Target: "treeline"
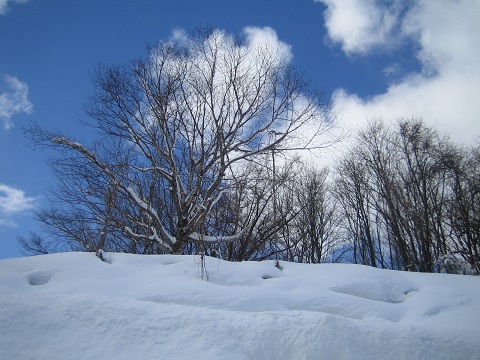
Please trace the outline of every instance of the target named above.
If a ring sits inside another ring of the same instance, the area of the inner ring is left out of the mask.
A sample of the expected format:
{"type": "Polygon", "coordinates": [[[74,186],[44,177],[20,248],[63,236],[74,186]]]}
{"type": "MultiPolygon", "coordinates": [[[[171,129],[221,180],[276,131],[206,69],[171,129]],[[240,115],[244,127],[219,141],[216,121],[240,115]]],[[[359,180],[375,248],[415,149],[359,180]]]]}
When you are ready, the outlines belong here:
{"type": "Polygon", "coordinates": [[[353,262],[386,268],[426,272],[480,272],[480,146],[466,149],[454,144],[447,138],[418,120],[403,120],[390,127],[381,122],[373,122],[357,134],[353,147],[336,163],[333,180],[333,197],[338,201],[339,213],[343,218],[343,226],[351,243],[353,262]]]}
{"type": "MultiPolygon", "coordinates": [[[[335,262],[349,262],[391,269],[426,272],[480,273],[480,146],[466,148],[459,146],[419,120],[401,120],[390,126],[380,121],[373,122],[356,134],[351,145],[329,170],[303,163],[299,158],[288,161],[276,154],[265,154],[262,162],[252,162],[237,171],[230,189],[215,205],[202,226],[220,239],[240,233],[236,241],[200,242],[187,242],[182,252],[186,254],[205,253],[233,261],[272,259],[310,263],[335,262]]],[[[31,253],[43,253],[59,250],[113,251],[148,254],[166,253],[153,240],[133,238],[116,225],[133,216],[124,200],[118,197],[114,187],[104,188],[96,183],[95,192],[104,196],[95,200],[96,212],[105,216],[95,218],[85,205],[92,206],[93,202],[82,198],[72,199],[71,181],[63,191],[63,199],[68,201],[69,208],[44,210],[38,214],[40,221],[46,225],[52,236],[48,241],[37,236],[20,240],[25,250],[31,253]]],[[[149,200],[154,203],[156,196],[167,196],[164,192],[151,192],[149,200]]],[[[171,222],[175,221],[173,212],[166,211],[163,216],[171,222]]],[[[65,164],[61,164],[61,175],[65,181],[65,164]]],[[[92,186],[89,196],[94,196],[92,186]]]]}
{"type": "Polygon", "coordinates": [[[291,158],[292,150],[328,147],[322,136],[332,129],[331,103],[289,64],[282,44],[275,40],[267,45],[259,38],[247,36],[237,38],[218,30],[200,30],[189,35],[181,42],[164,41],[150,50],[148,58],[120,66],[99,66],[93,76],[95,90],[85,107],[88,123],[99,135],[89,146],[60,133],[47,131],[34,124],[26,131],[34,143],[58,151],[50,162],[59,182],[52,192],[50,206],[37,214],[48,236],[33,235],[19,240],[26,253],[37,254],[59,251],[109,251],[145,254],[207,254],[233,261],[273,259],[310,263],[333,262],[350,262],[391,269],[428,272],[480,273],[480,147],[464,149],[418,120],[402,120],[389,127],[381,122],[374,122],[354,135],[350,146],[329,170],[305,163],[301,158],[291,158]]]}
{"type": "Polygon", "coordinates": [[[221,246],[219,252],[231,260],[274,258],[289,261],[312,263],[331,262],[349,262],[391,269],[425,272],[480,273],[480,146],[465,148],[456,144],[419,120],[399,120],[389,127],[382,121],[372,122],[354,136],[352,144],[332,166],[330,171],[305,164],[299,160],[291,161],[268,173],[269,165],[262,166],[264,181],[257,183],[247,191],[245,187],[232,194],[237,206],[229,211],[218,207],[217,212],[231,216],[233,225],[249,229],[240,242],[221,246]],[[256,219],[254,225],[245,219],[251,218],[256,219]]]}

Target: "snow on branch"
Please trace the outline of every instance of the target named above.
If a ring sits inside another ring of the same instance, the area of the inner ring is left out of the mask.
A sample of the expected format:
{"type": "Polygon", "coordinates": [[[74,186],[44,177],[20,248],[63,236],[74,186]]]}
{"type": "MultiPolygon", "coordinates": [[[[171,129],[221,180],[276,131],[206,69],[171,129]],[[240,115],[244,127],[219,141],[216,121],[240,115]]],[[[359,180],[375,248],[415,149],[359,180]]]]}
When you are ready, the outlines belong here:
{"type": "Polygon", "coordinates": [[[196,242],[217,243],[224,243],[233,242],[239,240],[242,235],[243,235],[243,231],[236,234],[229,236],[209,236],[201,234],[197,232],[193,232],[188,236],[190,241],[196,242]]]}
{"type": "Polygon", "coordinates": [[[125,192],[134,203],[141,209],[150,215],[154,219],[155,226],[149,226],[145,224],[138,224],[143,227],[148,227],[152,234],[151,236],[147,236],[135,233],[131,228],[126,225],[122,226],[123,230],[133,238],[153,240],[157,241],[159,245],[167,250],[171,251],[172,247],[176,242],[176,238],[169,234],[169,233],[164,227],[157,212],[149,203],[145,202],[131,186],[124,186],[117,178],[108,167],[97,158],[95,154],[86,149],[82,144],[75,142],[64,137],[55,137],[51,139],[53,143],[66,147],[79,152],[93,164],[96,166],[111,179],[114,185],[125,192]],[[160,236],[157,232],[157,227],[160,231],[160,236]]]}

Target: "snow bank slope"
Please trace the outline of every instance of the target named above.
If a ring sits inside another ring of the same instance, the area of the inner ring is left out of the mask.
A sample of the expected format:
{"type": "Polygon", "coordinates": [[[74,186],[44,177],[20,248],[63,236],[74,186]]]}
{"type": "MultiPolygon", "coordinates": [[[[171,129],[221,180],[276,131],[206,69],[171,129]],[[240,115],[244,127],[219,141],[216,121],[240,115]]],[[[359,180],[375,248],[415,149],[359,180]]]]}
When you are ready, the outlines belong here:
{"type": "Polygon", "coordinates": [[[117,254],[106,254],[110,263],[102,262],[91,253],[66,253],[0,261],[0,359],[320,359],[480,359],[480,277],[395,272],[354,265],[327,264],[317,265],[281,263],[282,270],[276,268],[274,262],[255,262],[233,263],[207,257],[208,282],[200,279],[199,256],[148,256],[117,254]]]}

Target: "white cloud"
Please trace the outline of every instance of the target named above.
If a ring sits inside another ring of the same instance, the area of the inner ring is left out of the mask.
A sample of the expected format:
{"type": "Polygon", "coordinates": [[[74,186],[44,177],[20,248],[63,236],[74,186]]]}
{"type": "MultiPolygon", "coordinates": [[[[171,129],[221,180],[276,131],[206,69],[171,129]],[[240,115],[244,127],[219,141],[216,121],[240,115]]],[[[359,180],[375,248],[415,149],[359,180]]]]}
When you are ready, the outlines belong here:
{"type": "Polygon", "coordinates": [[[15,114],[22,113],[31,113],[33,110],[33,105],[28,99],[28,85],[22,82],[15,77],[7,75],[5,78],[5,82],[10,90],[0,93],[0,122],[2,122],[5,129],[10,129],[13,125],[11,119],[15,114]]]}
{"type": "Polygon", "coordinates": [[[363,54],[379,46],[390,46],[391,41],[396,38],[399,27],[399,15],[407,4],[404,0],[393,0],[380,2],[375,0],[316,0],[324,3],[327,7],[324,16],[330,39],[334,42],[340,43],[344,52],[348,54],[358,53],[363,54]]]}
{"type": "MultiPolygon", "coordinates": [[[[422,65],[421,71],[408,74],[392,85],[383,93],[363,99],[345,89],[338,89],[333,96],[335,108],[345,124],[352,126],[362,125],[368,118],[381,117],[387,120],[399,117],[420,117],[440,130],[451,134],[456,141],[469,142],[480,137],[480,102],[477,97],[480,92],[480,43],[477,38],[480,31],[480,2],[475,0],[421,0],[409,1],[409,8],[400,9],[397,1],[381,2],[369,0],[365,1],[322,0],[328,7],[325,14],[326,25],[330,39],[340,44],[344,52],[348,54],[358,53],[368,57],[372,50],[390,49],[401,44],[401,39],[413,41],[418,48],[418,53],[410,55],[416,56],[422,65]]],[[[394,67],[385,70],[386,77],[394,67]]]]}
{"type": "Polygon", "coordinates": [[[26,3],[30,0],[0,0],[0,15],[6,15],[9,9],[8,6],[9,3],[15,3],[19,4],[24,3],[26,3]]]}
{"type": "Polygon", "coordinates": [[[35,208],[37,199],[32,197],[27,197],[24,191],[18,189],[4,184],[0,184],[0,226],[14,226],[15,224],[11,218],[13,216],[21,213],[35,208]]]}
{"type": "Polygon", "coordinates": [[[279,39],[275,30],[269,27],[265,27],[261,28],[257,27],[247,27],[243,29],[243,33],[246,37],[247,41],[247,46],[253,50],[261,48],[270,51],[276,51],[278,52],[277,56],[283,61],[287,62],[287,63],[291,61],[293,57],[291,46],[279,40],[279,39]]]}
{"type": "MultiPolygon", "coordinates": [[[[271,28],[247,27],[242,30],[242,36],[238,38],[220,29],[214,29],[200,44],[188,38],[189,34],[181,29],[175,29],[172,33],[170,40],[186,47],[190,57],[189,61],[196,64],[189,69],[189,77],[200,84],[205,80],[204,75],[210,71],[210,65],[215,55],[215,68],[219,76],[214,77],[214,87],[221,96],[232,91],[230,84],[226,84],[224,76],[230,76],[231,62],[233,54],[242,59],[239,67],[235,69],[237,77],[242,78],[242,88],[237,90],[247,97],[252,95],[248,85],[256,82],[257,71],[265,71],[265,59],[274,67],[278,67],[280,72],[282,66],[290,61],[293,57],[290,45],[279,40],[275,31],[271,28]]],[[[185,87],[185,91],[191,91],[191,96],[188,97],[192,104],[196,103],[198,94],[194,87],[185,87]]],[[[161,64],[164,68],[168,65],[173,72],[177,68],[179,59],[173,58],[165,64],[161,64]]],[[[155,63],[157,54],[153,52],[151,61],[155,63]]],[[[267,92],[270,85],[265,85],[261,88],[267,92]]],[[[247,101],[243,105],[246,109],[249,105],[247,101]]],[[[218,106],[222,106],[220,101],[218,106]]]]}

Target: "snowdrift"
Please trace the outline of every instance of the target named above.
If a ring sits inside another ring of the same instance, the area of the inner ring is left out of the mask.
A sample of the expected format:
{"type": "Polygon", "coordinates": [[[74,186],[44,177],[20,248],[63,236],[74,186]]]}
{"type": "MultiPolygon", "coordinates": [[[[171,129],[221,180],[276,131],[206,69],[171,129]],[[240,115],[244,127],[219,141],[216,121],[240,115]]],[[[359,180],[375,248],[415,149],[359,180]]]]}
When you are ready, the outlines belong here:
{"type": "Polygon", "coordinates": [[[311,265],[281,262],[278,268],[274,261],[233,263],[206,257],[206,274],[201,272],[199,256],[148,256],[106,253],[104,263],[91,253],[64,253],[0,261],[0,359],[295,359],[480,359],[480,277],[437,274],[421,274],[383,270],[358,265],[330,264],[311,265]]]}

